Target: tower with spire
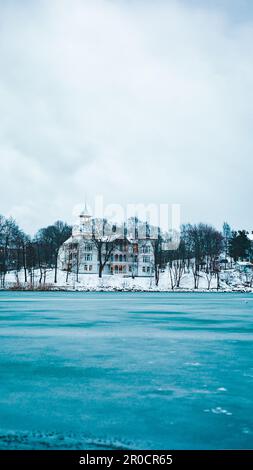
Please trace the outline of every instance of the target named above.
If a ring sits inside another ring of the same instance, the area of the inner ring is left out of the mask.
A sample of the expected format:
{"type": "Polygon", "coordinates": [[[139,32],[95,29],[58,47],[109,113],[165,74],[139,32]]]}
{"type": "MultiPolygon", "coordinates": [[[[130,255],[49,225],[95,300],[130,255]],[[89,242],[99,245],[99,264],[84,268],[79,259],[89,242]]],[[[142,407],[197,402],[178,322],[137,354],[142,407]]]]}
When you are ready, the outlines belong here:
{"type": "Polygon", "coordinates": [[[85,204],[84,208],[79,215],[80,223],[80,227],[86,225],[89,221],[90,223],[91,215],[87,207],[86,201],[85,204]]]}
{"type": "Polygon", "coordinates": [[[72,236],[75,237],[80,237],[89,238],[90,235],[91,237],[92,229],[92,216],[87,206],[86,201],[84,207],[80,212],[78,216],[79,220],[78,224],[74,225],[72,231],[72,236]]]}

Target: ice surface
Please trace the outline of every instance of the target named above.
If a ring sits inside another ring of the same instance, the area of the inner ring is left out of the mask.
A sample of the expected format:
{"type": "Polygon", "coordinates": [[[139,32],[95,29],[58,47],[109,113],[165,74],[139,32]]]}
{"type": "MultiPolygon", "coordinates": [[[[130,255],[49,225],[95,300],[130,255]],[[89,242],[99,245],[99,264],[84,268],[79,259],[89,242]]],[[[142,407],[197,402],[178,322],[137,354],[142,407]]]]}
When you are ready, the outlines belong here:
{"type": "Polygon", "coordinates": [[[113,448],[187,449],[204,448],[252,448],[253,444],[253,358],[252,351],[253,329],[253,294],[211,293],[160,293],[0,292],[0,448],[113,448]]]}

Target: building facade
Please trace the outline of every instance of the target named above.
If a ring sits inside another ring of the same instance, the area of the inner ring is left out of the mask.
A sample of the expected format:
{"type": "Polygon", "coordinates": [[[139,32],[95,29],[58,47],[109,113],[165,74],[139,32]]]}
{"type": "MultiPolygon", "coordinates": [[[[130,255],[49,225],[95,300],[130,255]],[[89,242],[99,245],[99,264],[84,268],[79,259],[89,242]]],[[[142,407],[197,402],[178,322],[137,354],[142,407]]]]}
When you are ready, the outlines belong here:
{"type": "Polygon", "coordinates": [[[103,274],[110,275],[119,275],[127,277],[135,277],[137,276],[150,277],[154,275],[154,240],[145,230],[138,230],[136,223],[132,222],[128,228],[120,226],[120,229],[113,225],[107,224],[105,228],[104,221],[97,219],[94,221],[86,209],[79,215],[79,224],[73,227],[72,235],[62,246],[59,253],[59,267],[65,271],[83,274],[98,274],[101,261],[103,262],[103,274]],[[99,250],[101,254],[99,257],[99,250]]]}

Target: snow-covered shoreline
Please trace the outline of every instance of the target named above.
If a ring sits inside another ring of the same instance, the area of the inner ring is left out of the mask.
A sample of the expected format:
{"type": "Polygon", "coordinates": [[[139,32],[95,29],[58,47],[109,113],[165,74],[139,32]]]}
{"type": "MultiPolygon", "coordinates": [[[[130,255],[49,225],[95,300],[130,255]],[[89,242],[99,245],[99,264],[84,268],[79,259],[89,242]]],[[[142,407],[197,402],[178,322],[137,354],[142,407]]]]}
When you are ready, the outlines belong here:
{"type": "Polygon", "coordinates": [[[220,286],[217,290],[217,280],[213,278],[208,290],[208,282],[204,272],[200,272],[199,281],[199,288],[195,290],[193,276],[191,272],[187,272],[183,274],[179,287],[171,288],[169,275],[167,271],[161,273],[158,287],[155,284],[155,278],[149,278],[139,277],[133,278],[114,275],[104,275],[101,279],[96,275],[79,274],[77,279],[76,273],[71,273],[67,276],[65,271],[58,270],[57,275],[57,283],[54,283],[54,270],[48,270],[45,279],[41,282],[41,274],[39,270],[35,270],[32,274],[32,279],[29,274],[26,282],[22,271],[17,274],[13,271],[6,274],[4,285],[0,286],[0,290],[25,291],[80,292],[164,292],[173,293],[202,292],[219,292],[223,293],[240,292],[249,293],[253,292],[253,288],[243,284],[241,275],[239,271],[235,269],[224,270],[220,274],[220,286]]]}
{"type": "Polygon", "coordinates": [[[103,288],[98,289],[84,288],[76,288],[74,289],[70,288],[50,287],[41,289],[37,288],[23,287],[18,288],[0,288],[0,292],[36,292],[82,292],[86,293],[91,292],[113,292],[122,293],[126,292],[131,293],[217,293],[253,293],[253,289],[240,289],[242,288],[234,289],[218,289],[220,290],[214,289],[173,289],[175,290],[169,289],[165,290],[157,289],[148,290],[142,289],[137,289],[103,288]]]}

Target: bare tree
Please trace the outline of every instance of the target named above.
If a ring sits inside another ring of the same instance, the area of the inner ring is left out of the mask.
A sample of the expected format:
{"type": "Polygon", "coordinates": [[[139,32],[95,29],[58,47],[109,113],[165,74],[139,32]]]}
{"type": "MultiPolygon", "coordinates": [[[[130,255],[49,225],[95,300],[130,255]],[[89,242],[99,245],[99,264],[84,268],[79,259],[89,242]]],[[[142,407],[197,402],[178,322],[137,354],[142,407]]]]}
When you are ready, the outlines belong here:
{"type": "Polygon", "coordinates": [[[102,278],[103,271],[106,264],[109,260],[114,249],[115,245],[117,241],[122,235],[122,228],[117,229],[116,225],[112,224],[105,219],[92,219],[92,239],[96,247],[98,256],[99,270],[99,278],[102,278]]]}
{"type": "Polygon", "coordinates": [[[15,271],[16,275],[17,282],[19,282],[19,272],[22,267],[21,248],[26,236],[20,229],[13,218],[6,219],[4,216],[0,216],[0,266],[1,284],[3,288],[5,284],[5,276],[8,271],[15,271]]]}
{"type": "Polygon", "coordinates": [[[182,228],[182,237],[184,241],[190,262],[194,280],[194,288],[198,290],[200,277],[200,272],[204,268],[209,288],[210,288],[212,276],[215,274],[217,278],[217,288],[219,288],[219,256],[222,251],[223,245],[223,238],[221,233],[211,226],[206,224],[201,223],[197,225],[186,224],[182,228]]]}
{"type": "Polygon", "coordinates": [[[147,228],[146,229],[146,236],[148,240],[150,240],[153,252],[153,267],[155,275],[155,285],[158,286],[159,284],[160,275],[160,271],[162,266],[162,244],[163,240],[161,230],[159,227],[155,227],[148,224],[146,224],[147,228]]]}
{"type": "Polygon", "coordinates": [[[54,269],[54,282],[57,283],[58,257],[60,248],[63,243],[70,237],[72,230],[70,226],[65,223],[61,221],[57,221],[54,225],[49,226],[45,228],[40,229],[35,238],[36,242],[43,246],[43,251],[45,258],[45,263],[54,269]]]}

